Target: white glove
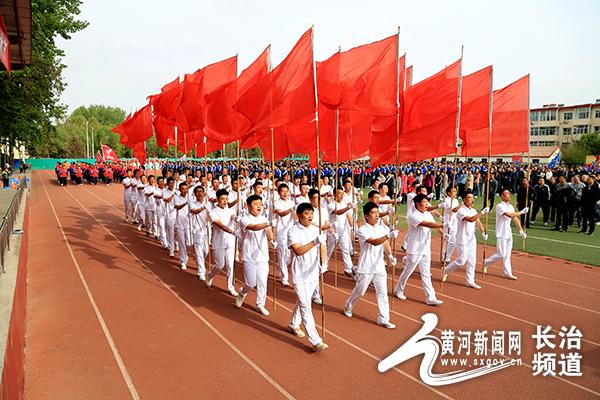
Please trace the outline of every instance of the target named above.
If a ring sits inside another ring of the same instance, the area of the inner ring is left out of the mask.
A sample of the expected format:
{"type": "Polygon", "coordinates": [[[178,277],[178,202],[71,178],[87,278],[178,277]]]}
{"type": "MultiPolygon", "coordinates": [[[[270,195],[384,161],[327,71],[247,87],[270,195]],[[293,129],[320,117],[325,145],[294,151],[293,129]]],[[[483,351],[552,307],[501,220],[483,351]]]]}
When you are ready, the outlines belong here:
{"type": "Polygon", "coordinates": [[[391,265],[394,266],[397,264],[397,260],[391,253],[389,256],[388,254],[388,259],[391,265]]]}
{"type": "Polygon", "coordinates": [[[348,202],[350,203],[347,203],[347,207],[350,209],[352,209],[354,206],[352,202],[348,202]]]}
{"type": "Polygon", "coordinates": [[[528,214],[526,213],[530,210],[528,209],[530,208],[526,207],[524,208],[519,212],[523,215],[524,214],[528,214]]]}
{"type": "Polygon", "coordinates": [[[396,239],[398,237],[399,231],[397,230],[391,230],[387,235],[389,239],[396,239]]]}
{"type": "Polygon", "coordinates": [[[486,233],[482,233],[482,236],[485,242],[486,241],[488,240],[488,234],[486,233]]]}
{"type": "Polygon", "coordinates": [[[434,196],[434,194],[432,193],[428,194],[427,197],[428,199],[432,199],[434,196]]]}
{"type": "Polygon", "coordinates": [[[317,236],[317,237],[314,241],[315,244],[322,244],[326,243],[326,235],[325,233],[321,233],[321,234],[317,236]]]}
{"type": "Polygon", "coordinates": [[[481,210],[481,214],[484,215],[488,214],[490,210],[489,207],[485,207],[485,208],[481,210]]]}
{"type": "Polygon", "coordinates": [[[443,238],[444,236],[444,240],[450,240],[451,238],[450,234],[445,232],[444,231],[443,238]]]}
{"type": "Polygon", "coordinates": [[[527,234],[522,230],[520,230],[519,233],[522,238],[525,239],[527,238],[527,234]]]}
{"type": "Polygon", "coordinates": [[[277,249],[277,242],[276,242],[273,240],[270,241],[273,249],[277,249]]]}
{"type": "Polygon", "coordinates": [[[402,197],[398,197],[395,201],[396,204],[400,204],[402,201],[402,197]]]}

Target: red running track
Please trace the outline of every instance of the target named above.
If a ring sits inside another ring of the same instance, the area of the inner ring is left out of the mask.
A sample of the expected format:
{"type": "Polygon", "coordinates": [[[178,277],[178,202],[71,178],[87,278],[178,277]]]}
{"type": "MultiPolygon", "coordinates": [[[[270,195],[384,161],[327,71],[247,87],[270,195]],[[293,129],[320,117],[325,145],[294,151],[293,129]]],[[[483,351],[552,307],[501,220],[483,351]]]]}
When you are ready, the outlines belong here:
{"type": "MultiPolygon", "coordinates": [[[[31,195],[30,250],[28,285],[25,385],[27,399],[134,398],[294,398],[331,399],[408,397],[428,399],[515,398],[598,398],[600,394],[600,311],[597,300],[600,289],[600,270],[545,257],[515,254],[512,264],[519,281],[503,280],[499,267],[493,268],[483,281],[478,275],[482,291],[466,289],[462,270],[452,275],[439,296],[445,303],[436,309],[424,305],[418,273],[410,279],[405,303],[395,299],[392,320],[398,328],[390,332],[374,324],[378,312],[372,288],[355,307],[352,320],[340,313],[354,283],[341,275],[335,288],[333,271],[325,275],[325,339],[331,348],[321,353],[311,354],[307,340],[295,338],[285,331],[295,299],[294,290],[277,286],[277,309],[273,311],[271,282],[267,307],[273,312],[268,319],[253,311],[254,295],[250,293],[242,310],[237,310],[226,292],[224,275],[217,277],[210,291],[194,277],[195,270],[181,271],[157,243],[123,222],[121,186],[57,186],[50,172],[34,172],[31,195]],[[377,372],[377,364],[414,334],[422,324],[420,316],[431,311],[439,316],[438,329],[521,330],[523,364],[463,383],[433,388],[420,382],[418,370],[421,359],[413,359],[384,374],[377,372]],[[537,324],[559,327],[574,324],[583,331],[583,376],[578,378],[533,377],[531,367],[535,343],[531,338],[537,324]]],[[[439,263],[433,263],[434,286],[439,289],[439,263]]],[[[313,307],[318,325],[322,322],[320,308],[313,307]]],[[[435,258],[439,256],[439,242],[433,244],[435,258]]],[[[241,266],[236,265],[236,277],[241,278],[241,266]]]]}

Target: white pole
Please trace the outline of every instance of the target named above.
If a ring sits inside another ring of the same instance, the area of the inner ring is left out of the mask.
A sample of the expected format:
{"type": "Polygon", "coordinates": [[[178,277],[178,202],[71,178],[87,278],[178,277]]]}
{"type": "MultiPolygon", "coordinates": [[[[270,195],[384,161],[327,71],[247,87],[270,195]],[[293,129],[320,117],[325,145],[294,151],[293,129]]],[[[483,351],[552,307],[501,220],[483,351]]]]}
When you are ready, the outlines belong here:
{"type": "Polygon", "coordinates": [[[92,125],[91,140],[91,152],[90,157],[92,157],[93,159],[95,152],[94,154],[95,149],[94,138],[94,128],[92,125]]]}
{"type": "Polygon", "coordinates": [[[89,158],[89,135],[88,122],[86,119],[86,144],[85,157],[88,158],[89,158]]]}

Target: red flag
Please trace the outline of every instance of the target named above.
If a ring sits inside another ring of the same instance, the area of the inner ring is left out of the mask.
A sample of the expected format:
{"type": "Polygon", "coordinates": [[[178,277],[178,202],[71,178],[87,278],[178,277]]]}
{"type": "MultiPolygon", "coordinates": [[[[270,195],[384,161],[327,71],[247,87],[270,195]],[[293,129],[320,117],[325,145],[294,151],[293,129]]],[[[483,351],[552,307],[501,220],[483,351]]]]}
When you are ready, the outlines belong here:
{"type": "Polygon", "coordinates": [[[462,80],[461,101],[460,132],[459,134],[462,141],[461,155],[466,156],[471,156],[471,153],[478,153],[482,151],[487,154],[489,135],[482,135],[481,132],[473,134],[477,130],[489,129],[490,101],[492,78],[492,65],[471,74],[464,76],[462,80]]]}
{"type": "MultiPolygon", "coordinates": [[[[341,162],[361,158],[368,155],[369,148],[371,141],[371,134],[370,127],[372,118],[370,114],[363,112],[344,110],[339,110],[339,124],[337,146],[335,139],[335,111],[330,111],[333,115],[333,128],[324,129],[324,140],[321,141],[322,156],[322,160],[329,162],[341,162]],[[333,138],[327,136],[331,135],[333,129],[333,138]]],[[[323,119],[320,113],[319,118],[320,124],[323,119]]],[[[329,122],[326,118],[325,123],[329,122]]],[[[328,119],[332,118],[328,116],[328,119]]]]}
{"type": "Polygon", "coordinates": [[[174,144],[175,126],[166,119],[158,115],[154,115],[153,124],[157,145],[166,151],[169,144],[174,144]]]}
{"type": "Polygon", "coordinates": [[[102,156],[100,151],[97,151],[96,158],[96,163],[104,163],[105,160],[104,159],[102,156]]]}
{"type": "Polygon", "coordinates": [[[208,138],[203,135],[202,131],[198,130],[194,131],[195,153],[195,157],[202,157],[215,151],[222,150],[223,148],[223,142],[221,142],[208,138]]]}
{"type": "Polygon", "coordinates": [[[155,114],[160,116],[173,123],[175,122],[176,113],[180,103],[182,95],[182,86],[179,81],[179,77],[178,77],[163,87],[160,94],[148,96],[148,98],[153,107],[155,114]]]}
{"type": "Polygon", "coordinates": [[[119,159],[115,152],[112,148],[107,145],[103,144],[101,144],[102,155],[103,155],[104,160],[109,161],[113,161],[111,162],[118,163],[119,159]]]}
{"type": "Polygon", "coordinates": [[[138,142],[140,143],[136,143],[133,147],[133,152],[134,158],[137,158],[141,165],[145,164],[146,158],[146,149],[145,142],[138,142]]]}
{"type": "Polygon", "coordinates": [[[265,128],[285,126],[300,119],[308,114],[315,112],[315,100],[312,43],[312,27],[303,35],[285,59],[270,73],[263,77],[236,102],[234,109],[243,114],[250,120],[249,131],[265,128]]]}
{"type": "Polygon", "coordinates": [[[5,67],[9,74],[11,73],[11,62],[10,47],[10,43],[7,31],[2,15],[0,15],[0,61],[5,67]]]}
{"type": "Polygon", "coordinates": [[[206,96],[207,108],[206,116],[207,118],[207,124],[206,136],[224,142],[230,142],[236,140],[248,130],[249,126],[249,121],[244,115],[234,110],[233,106],[237,101],[243,95],[263,77],[267,75],[268,67],[268,58],[269,48],[266,48],[253,63],[244,70],[236,80],[221,86],[206,96]]]}
{"type": "Polygon", "coordinates": [[[325,61],[319,63],[317,73],[319,102],[332,109],[344,109],[362,111],[377,115],[395,115],[397,106],[396,101],[396,85],[398,34],[370,44],[357,47],[344,52],[338,52],[325,61]]]}
{"type": "Polygon", "coordinates": [[[205,96],[220,86],[235,79],[237,72],[237,55],[236,56],[208,65],[192,74],[186,74],[183,83],[183,91],[180,104],[180,108],[185,118],[184,130],[193,130],[202,129],[205,124],[205,119],[206,103],[205,96]]]}
{"type": "MultiPolygon", "coordinates": [[[[529,152],[529,146],[529,74],[503,88],[493,92],[491,155],[529,152]]],[[[487,144],[489,132],[489,127],[474,132],[468,136],[469,156],[487,156],[488,150],[487,144]]]]}
{"type": "Polygon", "coordinates": [[[143,142],[151,138],[153,134],[152,123],[152,113],[150,104],[148,104],[134,114],[128,122],[123,128],[127,137],[127,143],[128,147],[132,147],[138,143],[143,142]]]}
{"type": "Polygon", "coordinates": [[[132,115],[128,114],[122,123],[113,128],[112,131],[113,132],[119,135],[120,135],[120,144],[126,145],[128,142],[127,134],[125,132],[125,127],[129,122],[131,119],[132,115]]]}
{"type": "Polygon", "coordinates": [[[406,68],[405,89],[412,85],[413,67],[412,65],[406,68]]]}

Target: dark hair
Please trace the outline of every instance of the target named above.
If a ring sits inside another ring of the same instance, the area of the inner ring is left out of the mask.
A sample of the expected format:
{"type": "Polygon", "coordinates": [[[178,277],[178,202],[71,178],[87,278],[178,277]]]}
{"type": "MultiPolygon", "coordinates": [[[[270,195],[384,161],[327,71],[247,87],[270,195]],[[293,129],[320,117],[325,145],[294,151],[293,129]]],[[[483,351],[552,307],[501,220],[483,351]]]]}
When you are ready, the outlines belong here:
{"type": "Polygon", "coordinates": [[[252,186],[253,190],[254,189],[258,186],[263,186],[263,184],[261,180],[256,180],[252,186]]]}
{"type": "Polygon", "coordinates": [[[204,192],[204,188],[200,185],[196,185],[198,186],[195,186],[193,191],[194,195],[200,190],[200,191],[204,192]]]}
{"type": "Polygon", "coordinates": [[[454,190],[454,186],[450,185],[451,186],[447,186],[446,191],[445,189],[446,194],[450,194],[449,193],[453,188],[454,190]]]}
{"type": "Polygon", "coordinates": [[[315,195],[319,195],[319,190],[318,190],[314,188],[313,188],[309,190],[308,195],[309,199],[315,195]]]}
{"type": "Polygon", "coordinates": [[[246,204],[249,206],[250,206],[252,202],[258,200],[262,201],[262,197],[258,195],[252,194],[254,195],[250,195],[246,200],[246,204]]]}
{"type": "Polygon", "coordinates": [[[150,175],[149,174],[148,179],[152,178],[156,178],[155,177],[154,175],[150,175]]]}
{"type": "Polygon", "coordinates": [[[164,177],[163,176],[159,176],[156,180],[157,180],[157,182],[161,180],[164,180],[164,177]]]}
{"type": "Polygon", "coordinates": [[[415,205],[415,206],[419,203],[423,201],[423,199],[427,199],[427,196],[421,193],[420,193],[416,195],[413,200],[415,205]]]}
{"type": "Polygon", "coordinates": [[[501,194],[505,191],[509,191],[510,194],[510,192],[509,188],[505,187],[504,187],[500,189],[498,193],[501,194]]]}
{"type": "Polygon", "coordinates": [[[418,185],[417,188],[417,193],[419,192],[424,188],[426,188],[422,185],[418,185]]]}
{"type": "Polygon", "coordinates": [[[473,192],[471,190],[467,190],[463,193],[462,198],[465,199],[469,194],[473,195],[473,192]]]}
{"type": "Polygon", "coordinates": [[[314,207],[309,203],[302,203],[300,204],[299,204],[296,210],[296,214],[299,216],[305,211],[307,210],[315,212],[314,211],[314,207]]]}
{"type": "Polygon", "coordinates": [[[185,182],[181,182],[179,185],[179,189],[181,190],[183,186],[187,187],[189,185],[185,182]]]}
{"type": "MultiPolygon", "coordinates": [[[[371,201],[368,201],[363,207],[363,215],[368,215],[372,209],[374,209],[378,208],[378,205],[371,201]]],[[[377,193],[379,193],[376,191],[371,191],[377,193]]]]}
{"type": "Polygon", "coordinates": [[[287,184],[283,183],[279,185],[277,191],[280,192],[281,192],[282,188],[283,190],[284,188],[289,190],[289,186],[288,188],[287,184]]]}
{"type": "Polygon", "coordinates": [[[385,182],[381,182],[379,186],[379,188],[383,187],[384,186],[388,188],[389,190],[389,185],[385,182]]]}
{"type": "Polygon", "coordinates": [[[371,190],[368,194],[368,199],[370,199],[374,197],[374,195],[379,194],[380,194],[379,191],[375,190],[371,190]]]}
{"type": "Polygon", "coordinates": [[[167,178],[167,184],[171,183],[169,182],[174,182],[174,178],[171,176],[167,178]]]}
{"type": "Polygon", "coordinates": [[[217,199],[221,197],[222,196],[228,196],[228,191],[224,189],[220,189],[216,191],[216,197],[217,199]]]}
{"type": "Polygon", "coordinates": [[[413,187],[415,187],[421,184],[419,182],[415,180],[415,181],[412,182],[410,186],[413,187]]]}

